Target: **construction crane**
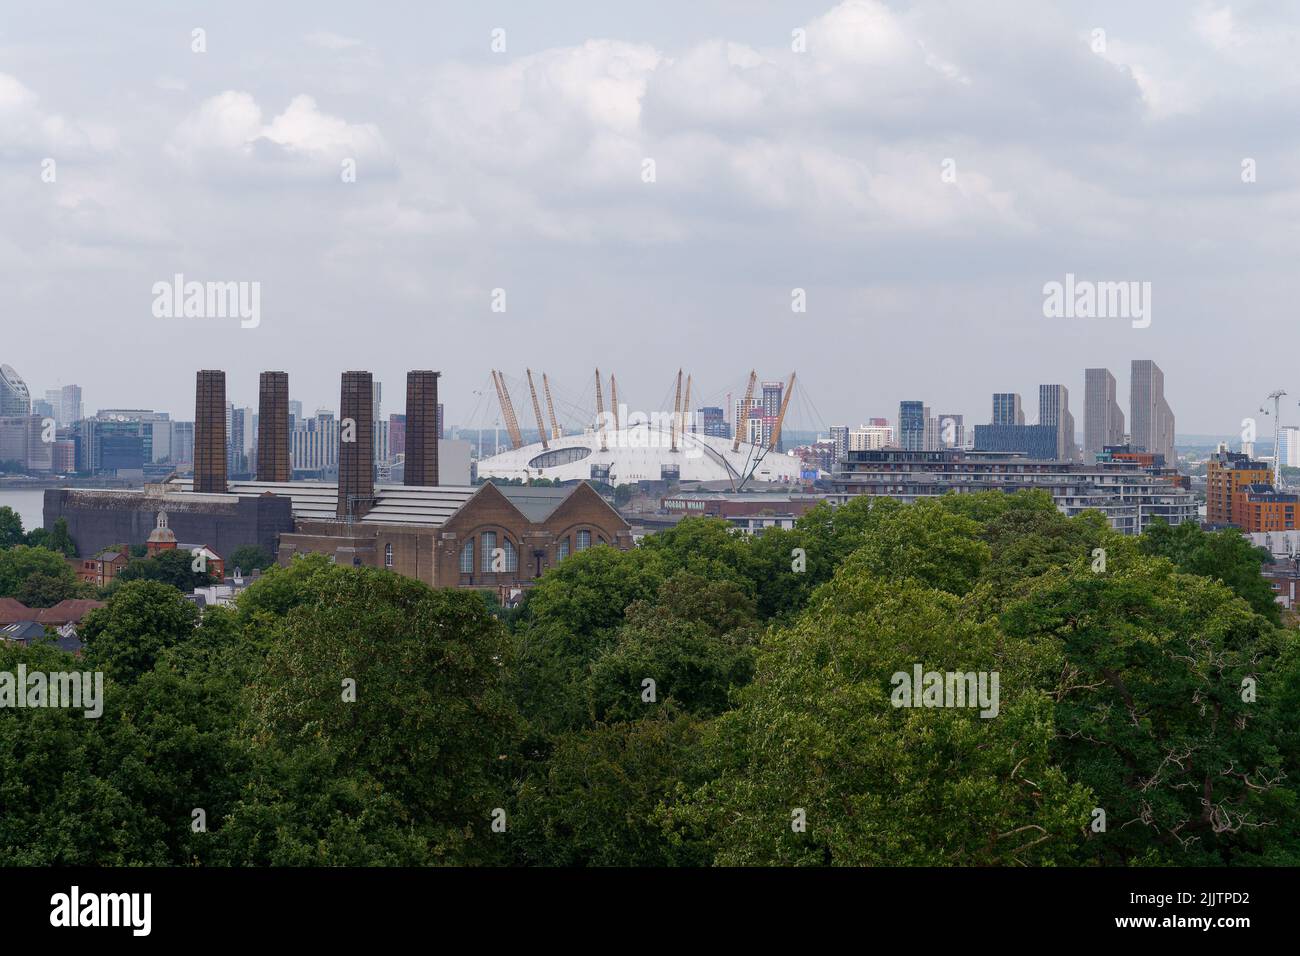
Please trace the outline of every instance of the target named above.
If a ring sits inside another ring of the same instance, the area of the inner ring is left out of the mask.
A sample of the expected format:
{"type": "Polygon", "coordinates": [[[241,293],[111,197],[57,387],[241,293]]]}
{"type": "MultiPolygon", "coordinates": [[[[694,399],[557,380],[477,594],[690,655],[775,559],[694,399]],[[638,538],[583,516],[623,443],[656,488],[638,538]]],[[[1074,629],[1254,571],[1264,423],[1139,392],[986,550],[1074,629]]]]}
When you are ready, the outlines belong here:
{"type": "Polygon", "coordinates": [[[779,443],[783,423],[793,392],[796,374],[792,372],[781,405],[778,416],[773,428],[768,450],[775,451],[779,443]]]}
{"type": "Polygon", "coordinates": [[[513,449],[517,449],[523,446],[522,436],[503,376],[499,371],[494,370],[492,374],[507,429],[511,439],[513,449]]]}
{"type": "Polygon", "coordinates": [[[744,399],[740,408],[740,412],[735,423],[735,433],[732,452],[738,452],[744,423],[747,417],[757,378],[755,370],[751,370],[749,377],[744,399]]]}
{"type": "Polygon", "coordinates": [[[676,388],[674,404],[674,411],[670,429],[671,437],[671,451],[675,454],[678,450],[677,430],[680,420],[682,392],[682,371],[680,367],[676,377],[676,388]]]}
{"type": "MultiPolygon", "coordinates": [[[[599,431],[601,445],[600,449],[602,452],[607,451],[605,428],[605,417],[602,391],[601,378],[598,367],[595,371],[596,404],[597,416],[597,427],[599,431]]],[[[611,375],[611,385],[613,380],[611,375]]]]}
{"type": "Polygon", "coordinates": [[[551,437],[554,441],[562,436],[557,421],[553,404],[547,375],[543,372],[542,379],[543,377],[544,394],[548,412],[551,429],[551,437]]]}
{"type": "Polygon", "coordinates": [[[539,437],[544,450],[549,450],[549,445],[546,436],[545,426],[543,420],[540,406],[531,371],[531,369],[526,369],[526,375],[530,391],[531,399],[535,414],[539,437]]]}

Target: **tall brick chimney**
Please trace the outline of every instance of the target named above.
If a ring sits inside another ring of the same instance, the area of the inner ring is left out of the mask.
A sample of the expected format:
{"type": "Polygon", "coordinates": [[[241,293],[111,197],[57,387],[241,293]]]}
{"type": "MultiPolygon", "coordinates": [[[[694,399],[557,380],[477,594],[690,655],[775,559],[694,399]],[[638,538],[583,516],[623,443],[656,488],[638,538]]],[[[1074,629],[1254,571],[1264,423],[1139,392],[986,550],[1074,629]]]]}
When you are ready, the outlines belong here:
{"type": "Polygon", "coordinates": [[[288,373],[281,371],[268,371],[260,374],[259,397],[257,480],[268,482],[288,482],[291,477],[289,446],[288,373]]]}
{"type": "Polygon", "coordinates": [[[200,370],[197,374],[194,445],[194,472],[193,489],[196,493],[227,493],[227,453],[225,372],[218,370],[200,370]]]}
{"type": "Polygon", "coordinates": [[[425,370],[408,371],[406,407],[404,484],[410,486],[435,486],[439,484],[438,432],[438,379],[441,372],[425,370]]]}
{"type": "Polygon", "coordinates": [[[373,377],[369,371],[348,371],[343,373],[341,389],[340,416],[339,472],[337,513],[339,517],[360,517],[370,509],[374,498],[374,456],[373,377]]]}

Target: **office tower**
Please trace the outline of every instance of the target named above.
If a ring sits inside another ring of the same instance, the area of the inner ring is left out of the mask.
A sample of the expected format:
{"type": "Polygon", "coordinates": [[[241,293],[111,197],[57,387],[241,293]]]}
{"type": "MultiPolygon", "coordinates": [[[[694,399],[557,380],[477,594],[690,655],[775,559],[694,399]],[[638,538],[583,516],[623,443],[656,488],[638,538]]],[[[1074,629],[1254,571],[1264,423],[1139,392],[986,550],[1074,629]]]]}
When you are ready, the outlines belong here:
{"type": "Polygon", "coordinates": [[[7,365],[0,365],[0,417],[12,417],[31,415],[31,398],[27,385],[14,369],[7,365]]]}
{"type": "MultiPolygon", "coordinates": [[[[374,499],[374,427],[373,404],[375,395],[371,373],[364,371],[348,371],[343,374],[341,385],[339,448],[338,456],[339,466],[338,492],[336,513],[340,517],[360,517],[369,511],[374,499]]],[[[410,438],[408,427],[408,447],[410,438]]]]}
{"type": "Polygon", "coordinates": [[[1174,434],[1174,416],[1164,396],[1163,371],[1151,360],[1133,360],[1131,366],[1130,416],[1131,444],[1134,451],[1146,451],[1163,455],[1165,464],[1172,467],[1177,461],[1174,434]]]}
{"type": "Polygon", "coordinates": [[[60,427],[64,427],[72,423],[65,420],[63,416],[62,388],[55,388],[45,390],[44,402],[52,409],[48,416],[54,418],[56,422],[60,427]]]}
{"type": "Polygon", "coordinates": [[[439,439],[445,439],[448,437],[446,431],[446,423],[444,413],[444,405],[440,402],[437,406],[437,431],[439,439]]]}
{"type": "Polygon", "coordinates": [[[48,401],[44,399],[32,399],[32,405],[31,414],[44,419],[48,418],[54,420],[57,425],[56,411],[56,407],[48,401]]]}
{"type": "Polygon", "coordinates": [[[705,406],[698,409],[699,420],[698,425],[700,431],[707,436],[723,438],[728,437],[723,407],[711,406],[705,406]]]}
{"type": "Polygon", "coordinates": [[[925,428],[923,444],[923,450],[930,451],[940,450],[942,446],[940,437],[941,431],[938,418],[931,415],[931,410],[929,406],[924,406],[924,412],[925,428]]]}
{"type": "Polygon", "coordinates": [[[289,424],[288,373],[283,371],[268,371],[261,373],[259,384],[259,408],[257,432],[257,480],[269,482],[287,482],[291,479],[289,424]]]}
{"type": "Polygon", "coordinates": [[[902,449],[908,451],[925,451],[925,439],[928,415],[928,410],[921,401],[901,401],[899,409],[899,441],[902,449]]]}
{"type": "Polygon", "coordinates": [[[991,425],[1025,425],[1025,419],[1019,393],[993,393],[991,425]]]}
{"type": "Polygon", "coordinates": [[[61,425],[65,427],[71,426],[84,417],[81,386],[75,385],[67,385],[60,388],[60,409],[58,418],[61,425]]]}
{"type": "Polygon", "coordinates": [[[406,401],[404,484],[411,486],[435,486],[439,484],[438,439],[437,420],[439,372],[427,370],[408,371],[406,401]]]}
{"type": "Polygon", "coordinates": [[[963,416],[959,414],[941,414],[937,416],[938,430],[938,448],[965,448],[965,433],[963,416]]]}
{"type": "Polygon", "coordinates": [[[225,394],[225,372],[217,370],[201,370],[197,375],[194,444],[194,492],[224,494],[227,490],[227,453],[226,428],[228,409],[225,394]]]}
{"type": "Polygon", "coordinates": [[[1056,428],[1056,448],[1055,461],[1072,461],[1077,459],[1077,447],[1074,440],[1074,419],[1068,408],[1068,389],[1062,384],[1042,384],[1039,388],[1039,425],[1056,428]]]}
{"type": "Polygon", "coordinates": [[[1093,462],[1106,446],[1118,446],[1124,443],[1125,419],[1116,399],[1116,379],[1106,368],[1090,368],[1085,370],[1085,460],[1093,462]]]}

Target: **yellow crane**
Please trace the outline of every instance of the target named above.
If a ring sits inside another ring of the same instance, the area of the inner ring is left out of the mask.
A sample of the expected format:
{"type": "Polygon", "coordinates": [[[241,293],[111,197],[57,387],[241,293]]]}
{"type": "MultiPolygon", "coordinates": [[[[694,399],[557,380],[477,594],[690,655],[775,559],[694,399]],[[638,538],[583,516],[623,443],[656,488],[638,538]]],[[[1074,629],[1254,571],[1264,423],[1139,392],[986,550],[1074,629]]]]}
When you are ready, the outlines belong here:
{"type": "Polygon", "coordinates": [[[549,449],[549,444],[547,440],[545,426],[543,420],[540,406],[531,371],[531,369],[526,369],[526,375],[530,391],[531,399],[535,414],[539,437],[544,451],[549,449]]]}
{"type": "Polygon", "coordinates": [[[498,370],[492,370],[493,381],[496,388],[506,426],[514,449],[519,449],[523,445],[522,437],[514,411],[503,376],[498,370]]]}
{"type": "Polygon", "coordinates": [[[542,378],[543,380],[544,394],[549,416],[551,431],[551,438],[555,440],[562,437],[557,421],[553,404],[547,375],[543,372],[542,378]]]}
{"type": "Polygon", "coordinates": [[[795,382],[795,373],[792,371],[781,405],[778,416],[773,428],[768,451],[775,451],[779,442],[783,423],[792,395],[795,382]]]}
{"type": "MultiPolygon", "coordinates": [[[[601,446],[600,451],[607,451],[605,428],[605,419],[602,390],[601,379],[599,369],[596,367],[595,374],[596,402],[597,417],[596,421],[600,436],[601,446]]],[[[611,386],[614,381],[611,375],[611,386]]]]}
{"type": "Polygon", "coordinates": [[[618,431],[620,427],[616,381],[611,372],[611,405],[614,430],[618,431]]]}
{"type": "Polygon", "coordinates": [[[682,371],[680,367],[676,377],[676,390],[674,404],[674,411],[671,423],[671,452],[678,452],[677,430],[679,425],[681,412],[682,386],[682,371]]]}
{"type": "Polygon", "coordinates": [[[733,452],[738,452],[742,434],[745,426],[756,382],[756,371],[751,369],[746,390],[735,425],[735,432],[733,444],[733,452]]]}
{"type": "Polygon", "coordinates": [[[692,378],[688,373],[686,385],[685,396],[683,407],[683,422],[682,427],[683,433],[694,430],[691,424],[691,394],[692,378]]]}

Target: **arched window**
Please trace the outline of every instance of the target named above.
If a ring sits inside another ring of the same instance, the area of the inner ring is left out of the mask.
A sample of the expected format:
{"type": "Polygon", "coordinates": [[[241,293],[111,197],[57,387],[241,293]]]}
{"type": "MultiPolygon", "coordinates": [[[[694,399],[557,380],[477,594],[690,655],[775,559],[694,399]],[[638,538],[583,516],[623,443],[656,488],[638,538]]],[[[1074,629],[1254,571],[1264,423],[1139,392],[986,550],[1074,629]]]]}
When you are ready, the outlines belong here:
{"type": "Polygon", "coordinates": [[[493,553],[497,546],[495,532],[484,532],[481,536],[481,545],[482,549],[481,564],[481,570],[485,573],[492,573],[493,569],[493,553]]]}
{"type": "Polygon", "coordinates": [[[576,550],[581,551],[585,550],[591,546],[591,532],[588,530],[579,530],[576,536],[576,550]]]}
{"type": "Polygon", "coordinates": [[[471,538],[466,541],[461,550],[460,555],[460,573],[465,574],[472,574],[474,571],[474,540],[471,538]]]}
{"type": "Polygon", "coordinates": [[[570,539],[566,536],[560,540],[557,546],[557,562],[568,557],[570,552],[570,539]]]}
{"type": "Polygon", "coordinates": [[[505,570],[508,572],[517,572],[518,568],[518,556],[517,551],[512,541],[508,537],[503,539],[503,549],[505,553],[505,570]]]}
{"type": "Polygon", "coordinates": [[[393,547],[391,543],[386,543],[385,548],[384,567],[390,569],[394,566],[393,547]]]}

